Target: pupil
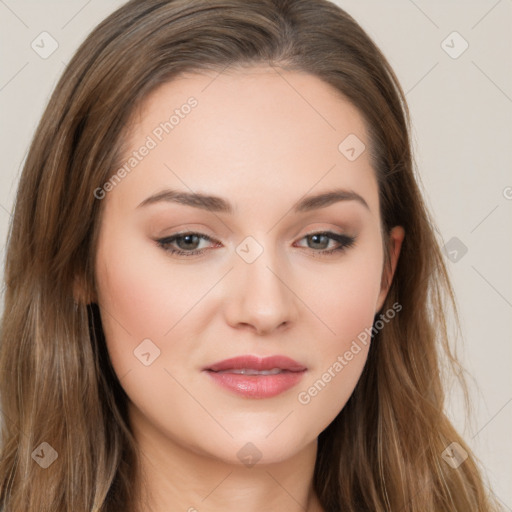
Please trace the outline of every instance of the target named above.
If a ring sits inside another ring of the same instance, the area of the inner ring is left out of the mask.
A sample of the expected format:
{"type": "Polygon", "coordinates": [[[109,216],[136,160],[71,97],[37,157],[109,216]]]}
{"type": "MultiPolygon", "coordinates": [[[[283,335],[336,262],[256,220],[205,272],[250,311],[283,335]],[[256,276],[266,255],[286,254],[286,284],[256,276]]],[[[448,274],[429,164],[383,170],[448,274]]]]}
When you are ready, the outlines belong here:
{"type": "MultiPolygon", "coordinates": [[[[191,239],[196,238],[196,239],[199,238],[195,235],[186,235],[182,237],[182,240],[185,241],[185,244],[189,244],[191,243],[191,239]]],[[[197,241],[196,242],[197,244],[197,241]]]]}
{"type": "Polygon", "coordinates": [[[326,236],[325,235],[321,235],[315,234],[316,235],[311,235],[311,237],[309,237],[313,240],[313,244],[314,243],[320,243],[321,246],[322,244],[317,240],[322,237],[326,238],[326,236]]]}

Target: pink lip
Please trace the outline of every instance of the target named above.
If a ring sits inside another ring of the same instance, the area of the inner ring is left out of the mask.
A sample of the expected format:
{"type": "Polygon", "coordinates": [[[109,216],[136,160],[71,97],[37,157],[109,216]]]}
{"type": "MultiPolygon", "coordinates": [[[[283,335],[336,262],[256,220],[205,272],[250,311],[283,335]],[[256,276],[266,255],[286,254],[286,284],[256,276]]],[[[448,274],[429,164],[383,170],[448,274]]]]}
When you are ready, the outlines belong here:
{"type": "Polygon", "coordinates": [[[237,394],[250,398],[269,398],[285,391],[296,385],[302,378],[307,368],[290,358],[278,355],[264,358],[260,358],[250,355],[220,361],[203,369],[215,382],[237,394]],[[283,369],[283,373],[272,375],[249,375],[230,373],[229,370],[243,369],[268,370],[275,368],[283,369]],[[225,370],[227,373],[217,373],[225,370]]]}
{"type": "Polygon", "coordinates": [[[261,358],[251,355],[245,355],[243,356],[235,357],[217,362],[207,367],[203,368],[203,370],[219,371],[234,369],[270,370],[274,368],[296,372],[306,370],[306,367],[305,367],[296,361],[286,356],[278,355],[261,358]]]}

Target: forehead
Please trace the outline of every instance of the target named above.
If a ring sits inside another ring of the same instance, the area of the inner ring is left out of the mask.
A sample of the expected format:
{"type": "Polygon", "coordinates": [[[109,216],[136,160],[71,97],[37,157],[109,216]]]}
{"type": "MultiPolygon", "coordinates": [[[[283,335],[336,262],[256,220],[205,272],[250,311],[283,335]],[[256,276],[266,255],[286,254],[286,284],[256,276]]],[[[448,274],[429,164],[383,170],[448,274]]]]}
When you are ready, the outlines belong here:
{"type": "MultiPolygon", "coordinates": [[[[180,121],[172,129],[173,138],[189,134],[182,126],[178,131],[178,124],[187,125],[203,138],[205,144],[227,133],[241,136],[248,133],[263,136],[263,131],[273,136],[279,135],[274,145],[284,147],[289,146],[290,138],[286,134],[306,136],[313,141],[323,140],[336,146],[337,140],[350,130],[366,142],[367,136],[363,118],[355,106],[339,91],[316,76],[304,72],[290,71],[272,67],[252,67],[219,72],[210,71],[182,74],[154,90],[140,105],[132,119],[132,134],[139,137],[150,132],[159,125],[170,119],[173,113],[178,114],[180,121]],[[191,97],[197,100],[197,107],[193,108],[187,123],[180,123],[184,118],[180,111],[191,97]],[[205,133],[212,123],[222,132],[205,133]]],[[[297,146],[303,141],[296,141],[297,146]]]]}
{"type": "Polygon", "coordinates": [[[369,141],[363,118],[355,107],[334,88],[317,77],[306,73],[266,67],[255,67],[225,72],[188,73],[160,86],[143,101],[132,117],[127,141],[126,161],[134,151],[151,141],[151,150],[139,161],[129,177],[112,195],[119,195],[122,188],[124,199],[140,202],[142,191],[147,195],[164,186],[234,197],[233,204],[255,195],[257,189],[267,198],[275,196],[284,200],[289,193],[294,203],[298,195],[341,186],[367,192],[369,204],[375,200],[377,189],[369,157],[369,141]],[[346,157],[347,144],[361,154],[355,159],[346,157]]]}

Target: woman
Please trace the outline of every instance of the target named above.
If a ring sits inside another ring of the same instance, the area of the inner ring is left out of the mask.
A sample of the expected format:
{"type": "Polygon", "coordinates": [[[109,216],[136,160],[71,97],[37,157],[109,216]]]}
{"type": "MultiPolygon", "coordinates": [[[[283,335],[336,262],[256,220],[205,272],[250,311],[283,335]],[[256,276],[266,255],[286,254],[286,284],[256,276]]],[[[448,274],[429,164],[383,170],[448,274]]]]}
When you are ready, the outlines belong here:
{"type": "Polygon", "coordinates": [[[381,52],[348,14],[327,1],[139,0],[127,3],[98,26],[78,50],[56,88],[38,128],[20,180],[6,260],[6,293],[0,354],[3,424],[0,470],[1,505],[10,511],[280,510],[295,511],[489,511],[497,509],[487,495],[475,458],[443,413],[442,356],[457,364],[450,352],[444,310],[454,299],[433,228],[414,176],[406,101],[395,75],[381,52]]]}

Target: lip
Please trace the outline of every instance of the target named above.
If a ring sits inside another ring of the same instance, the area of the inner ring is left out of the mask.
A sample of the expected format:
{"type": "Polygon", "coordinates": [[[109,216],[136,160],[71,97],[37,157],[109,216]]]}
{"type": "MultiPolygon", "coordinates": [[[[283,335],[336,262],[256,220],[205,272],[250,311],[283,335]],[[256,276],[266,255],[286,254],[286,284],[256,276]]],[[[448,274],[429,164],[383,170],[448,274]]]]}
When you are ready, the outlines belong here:
{"type": "Polygon", "coordinates": [[[203,369],[217,384],[239,395],[249,398],[269,398],[280,394],[294,386],[301,380],[307,368],[289,357],[278,355],[262,358],[250,355],[244,355],[217,362],[203,369]],[[246,369],[262,371],[275,369],[281,369],[282,373],[271,375],[249,375],[230,373],[229,370],[239,370],[246,369]]]}
{"type": "Polygon", "coordinates": [[[219,361],[202,369],[204,370],[217,371],[223,371],[233,369],[250,369],[262,371],[265,370],[270,370],[274,368],[296,372],[305,371],[307,368],[291,358],[281,355],[276,355],[262,358],[251,355],[243,355],[219,361]]]}

